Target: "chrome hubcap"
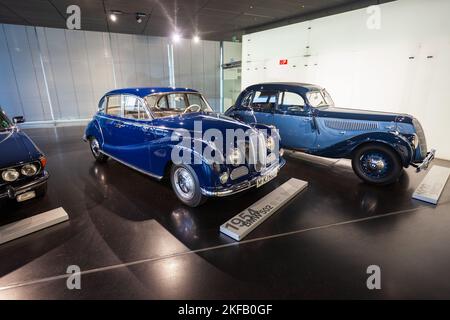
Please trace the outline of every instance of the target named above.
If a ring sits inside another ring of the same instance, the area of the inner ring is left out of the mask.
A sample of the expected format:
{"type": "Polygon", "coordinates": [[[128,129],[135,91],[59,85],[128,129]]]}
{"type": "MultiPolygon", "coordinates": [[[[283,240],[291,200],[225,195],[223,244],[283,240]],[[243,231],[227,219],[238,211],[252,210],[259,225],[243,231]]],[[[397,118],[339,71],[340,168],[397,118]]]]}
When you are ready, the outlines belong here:
{"type": "Polygon", "coordinates": [[[177,193],[184,199],[188,200],[192,199],[194,195],[195,187],[194,179],[190,172],[187,169],[183,168],[177,168],[174,174],[174,183],[177,193]]]}
{"type": "Polygon", "coordinates": [[[100,149],[98,141],[95,139],[94,138],[91,142],[91,149],[94,155],[97,157],[100,155],[100,149]]]}
{"type": "Polygon", "coordinates": [[[369,167],[373,170],[380,171],[384,169],[385,165],[384,161],[380,159],[370,159],[369,162],[369,167]]]}

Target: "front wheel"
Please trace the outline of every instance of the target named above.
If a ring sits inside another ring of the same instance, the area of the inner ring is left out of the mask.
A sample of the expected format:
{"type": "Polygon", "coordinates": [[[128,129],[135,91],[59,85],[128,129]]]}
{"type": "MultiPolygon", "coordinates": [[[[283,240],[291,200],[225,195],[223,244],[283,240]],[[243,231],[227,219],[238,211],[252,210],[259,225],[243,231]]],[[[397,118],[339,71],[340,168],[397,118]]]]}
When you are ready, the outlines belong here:
{"type": "Polygon", "coordinates": [[[387,146],[376,144],[370,144],[361,147],[355,151],[352,161],[352,167],[357,176],[367,183],[375,185],[387,185],[396,182],[402,173],[403,167],[398,154],[393,150],[387,146]]]}
{"type": "Polygon", "coordinates": [[[206,201],[206,198],[201,192],[199,181],[197,176],[194,170],[190,166],[186,165],[173,165],[170,172],[170,178],[173,190],[179,199],[185,204],[191,207],[196,207],[202,204],[206,201]]]}
{"type": "Polygon", "coordinates": [[[99,143],[96,138],[92,137],[89,140],[90,148],[93,155],[96,161],[102,163],[106,162],[108,160],[108,156],[104,155],[100,150],[100,146],[99,143]]]}

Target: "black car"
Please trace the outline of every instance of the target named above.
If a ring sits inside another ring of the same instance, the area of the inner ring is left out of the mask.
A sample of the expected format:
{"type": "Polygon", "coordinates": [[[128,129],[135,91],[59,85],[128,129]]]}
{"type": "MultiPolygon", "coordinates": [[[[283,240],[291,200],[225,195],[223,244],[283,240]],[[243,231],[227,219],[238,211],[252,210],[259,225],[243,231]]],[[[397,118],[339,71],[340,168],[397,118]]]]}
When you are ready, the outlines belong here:
{"type": "Polygon", "coordinates": [[[16,124],[24,122],[24,117],[15,117],[12,122],[0,107],[0,200],[7,199],[15,199],[20,202],[44,195],[47,189],[47,182],[49,175],[45,168],[47,160],[45,156],[27,135],[16,126],[16,124]]]}

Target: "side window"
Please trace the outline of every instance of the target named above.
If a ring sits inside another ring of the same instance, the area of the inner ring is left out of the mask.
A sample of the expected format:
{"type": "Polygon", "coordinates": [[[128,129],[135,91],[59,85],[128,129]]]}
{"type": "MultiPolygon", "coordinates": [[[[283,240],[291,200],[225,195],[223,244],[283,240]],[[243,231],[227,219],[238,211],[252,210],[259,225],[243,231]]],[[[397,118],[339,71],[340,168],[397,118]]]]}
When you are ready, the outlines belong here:
{"type": "Polygon", "coordinates": [[[109,115],[121,117],[121,95],[116,95],[114,96],[109,96],[107,99],[107,106],[106,113],[109,115]]]}
{"type": "Polygon", "coordinates": [[[169,108],[172,109],[178,110],[182,110],[186,109],[187,105],[184,94],[170,94],[167,96],[168,100],[169,108]]]}
{"type": "Polygon", "coordinates": [[[98,111],[102,113],[104,113],[106,110],[106,104],[107,98],[102,98],[102,99],[99,104],[98,111]]]}
{"type": "Polygon", "coordinates": [[[254,95],[253,100],[251,106],[254,111],[259,112],[271,112],[274,110],[278,97],[278,92],[276,91],[256,91],[254,95]]]}
{"type": "Polygon", "coordinates": [[[253,91],[251,91],[247,93],[241,101],[241,105],[238,107],[245,109],[251,107],[251,101],[253,93],[253,91]]]}
{"type": "Polygon", "coordinates": [[[277,110],[284,112],[304,112],[305,102],[302,96],[296,93],[290,92],[284,92],[280,94],[277,110]]]}
{"type": "Polygon", "coordinates": [[[164,94],[159,100],[157,106],[160,109],[168,109],[167,98],[164,94]]]}
{"type": "Polygon", "coordinates": [[[139,109],[140,105],[139,101],[137,97],[128,95],[124,95],[122,101],[124,109],[124,116],[125,118],[134,119],[139,119],[139,109]]]}
{"type": "Polygon", "coordinates": [[[139,102],[139,119],[143,120],[147,120],[150,119],[149,114],[148,116],[147,110],[144,104],[140,101],[139,102]]]}

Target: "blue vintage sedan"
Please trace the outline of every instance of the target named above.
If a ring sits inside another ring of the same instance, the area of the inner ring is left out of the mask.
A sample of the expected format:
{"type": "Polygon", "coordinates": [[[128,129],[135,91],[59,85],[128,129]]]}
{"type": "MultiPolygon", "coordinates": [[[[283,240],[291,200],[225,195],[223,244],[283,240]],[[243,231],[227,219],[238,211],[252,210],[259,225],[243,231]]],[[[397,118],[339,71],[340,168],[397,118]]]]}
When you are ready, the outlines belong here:
{"type": "Polygon", "coordinates": [[[47,161],[44,155],[28,136],[16,126],[16,123],[20,123],[24,122],[23,117],[16,117],[11,121],[0,107],[0,199],[15,199],[20,202],[44,195],[47,189],[47,182],[49,175],[45,168],[47,161]]]}
{"type": "Polygon", "coordinates": [[[278,133],[271,127],[263,125],[251,126],[212,111],[206,99],[197,91],[185,88],[131,88],[115,90],[107,93],[100,101],[98,111],[85,130],[84,140],[89,142],[90,148],[95,159],[100,162],[105,162],[108,158],[112,158],[142,173],[158,179],[169,177],[175,194],[184,204],[194,207],[202,204],[207,197],[218,197],[227,196],[254,187],[261,186],[277,176],[278,172],[285,162],[279,152],[278,133]],[[231,139],[231,143],[224,142],[231,139]],[[227,135],[232,137],[226,140],[227,135]]]}
{"type": "Polygon", "coordinates": [[[279,131],[281,138],[281,145],[287,149],[295,150],[319,156],[334,158],[347,158],[352,159],[352,166],[356,174],[364,181],[372,184],[383,185],[395,182],[402,172],[403,167],[413,166],[420,170],[427,167],[434,157],[435,150],[428,151],[424,132],[421,125],[417,119],[410,115],[336,108],[330,95],[325,89],[316,85],[297,83],[264,83],[250,86],[241,93],[234,106],[227,110],[226,115],[250,124],[257,124],[275,125],[279,131]]]}

